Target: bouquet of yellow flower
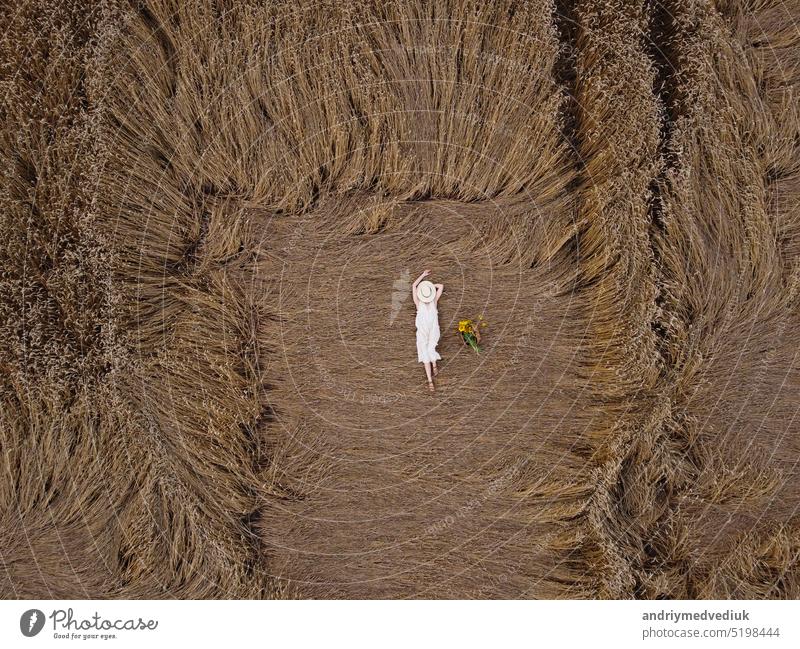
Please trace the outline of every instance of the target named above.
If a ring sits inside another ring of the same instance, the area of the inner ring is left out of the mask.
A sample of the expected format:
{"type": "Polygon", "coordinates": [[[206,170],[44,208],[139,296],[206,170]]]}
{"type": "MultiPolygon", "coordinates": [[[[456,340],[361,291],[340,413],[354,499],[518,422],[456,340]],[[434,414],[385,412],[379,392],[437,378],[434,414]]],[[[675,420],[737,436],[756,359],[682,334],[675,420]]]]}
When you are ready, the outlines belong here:
{"type": "Polygon", "coordinates": [[[487,323],[483,321],[483,316],[479,316],[477,323],[471,319],[464,319],[459,321],[458,326],[458,335],[460,335],[465,345],[470,346],[476,353],[482,351],[479,345],[481,338],[480,329],[486,327],[487,323]]]}

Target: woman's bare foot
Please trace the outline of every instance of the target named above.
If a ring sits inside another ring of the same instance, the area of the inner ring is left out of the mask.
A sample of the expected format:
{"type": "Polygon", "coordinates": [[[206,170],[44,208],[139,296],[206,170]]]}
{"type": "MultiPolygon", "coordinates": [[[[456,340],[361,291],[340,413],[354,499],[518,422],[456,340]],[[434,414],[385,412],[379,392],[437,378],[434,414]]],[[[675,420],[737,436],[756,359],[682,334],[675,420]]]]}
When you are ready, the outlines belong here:
{"type": "Polygon", "coordinates": [[[435,393],[435,389],[433,381],[429,381],[428,384],[428,389],[430,393],[435,393]]]}

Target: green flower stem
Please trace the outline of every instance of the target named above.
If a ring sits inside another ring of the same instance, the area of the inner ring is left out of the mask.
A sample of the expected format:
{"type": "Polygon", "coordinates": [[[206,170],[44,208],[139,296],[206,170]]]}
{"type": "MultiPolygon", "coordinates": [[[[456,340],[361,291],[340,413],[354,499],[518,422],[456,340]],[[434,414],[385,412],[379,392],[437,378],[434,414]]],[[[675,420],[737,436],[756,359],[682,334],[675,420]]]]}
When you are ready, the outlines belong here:
{"type": "Polygon", "coordinates": [[[476,338],[474,334],[466,333],[462,333],[463,338],[468,345],[478,354],[482,349],[478,346],[476,338]]]}

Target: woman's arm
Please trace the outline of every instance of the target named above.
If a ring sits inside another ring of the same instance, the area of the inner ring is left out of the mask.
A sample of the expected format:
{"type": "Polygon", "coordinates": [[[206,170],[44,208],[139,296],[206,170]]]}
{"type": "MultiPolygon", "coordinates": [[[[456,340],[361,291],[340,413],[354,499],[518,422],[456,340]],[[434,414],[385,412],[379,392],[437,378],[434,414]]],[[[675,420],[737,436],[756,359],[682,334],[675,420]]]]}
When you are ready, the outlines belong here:
{"type": "Polygon", "coordinates": [[[414,282],[411,290],[414,303],[417,306],[419,306],[419,302],[417,294],[417,288],[419,283],[426,277],[430,274],[430,270],[425,269],[420,275],[414,282]]]}
{"type": "Polygon", "coordinates": [[[436,291],[436,295],[435,300],[438,304],[439,299],[441,296],[443,292],[444,287],[443,284],[435,284],[436,291]]]}
{"type": "Polygon", "coordinates": [[[420,275],[414,282],[412,288],[415,292],[419,283],[426,277],[430,274],[430,270],[425,269],[420,275]]]}

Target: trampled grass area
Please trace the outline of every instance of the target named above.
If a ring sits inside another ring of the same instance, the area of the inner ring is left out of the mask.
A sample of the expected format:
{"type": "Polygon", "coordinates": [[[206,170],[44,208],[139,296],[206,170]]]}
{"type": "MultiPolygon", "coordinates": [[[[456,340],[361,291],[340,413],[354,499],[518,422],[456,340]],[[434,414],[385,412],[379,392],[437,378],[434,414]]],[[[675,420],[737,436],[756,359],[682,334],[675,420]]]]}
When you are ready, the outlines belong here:
{"type": "Polygon", "coordinates": [[[800,269],[800,4],[797,0],[486,2],[457,0],[264,3],[202,0],[33,0],[3,11],[0,26],[0,156],[0,595],[6,598],[517,597],[689,598],[800,597],[798,281],[800,269]],[[440,308],[443,364],[437,395],[429,396],[415,354],[410,282],[425,267],[447,286],[440,308]],[[483,313],[491,324],[481,356],[458,345],[453,323],[483,313]]]}

